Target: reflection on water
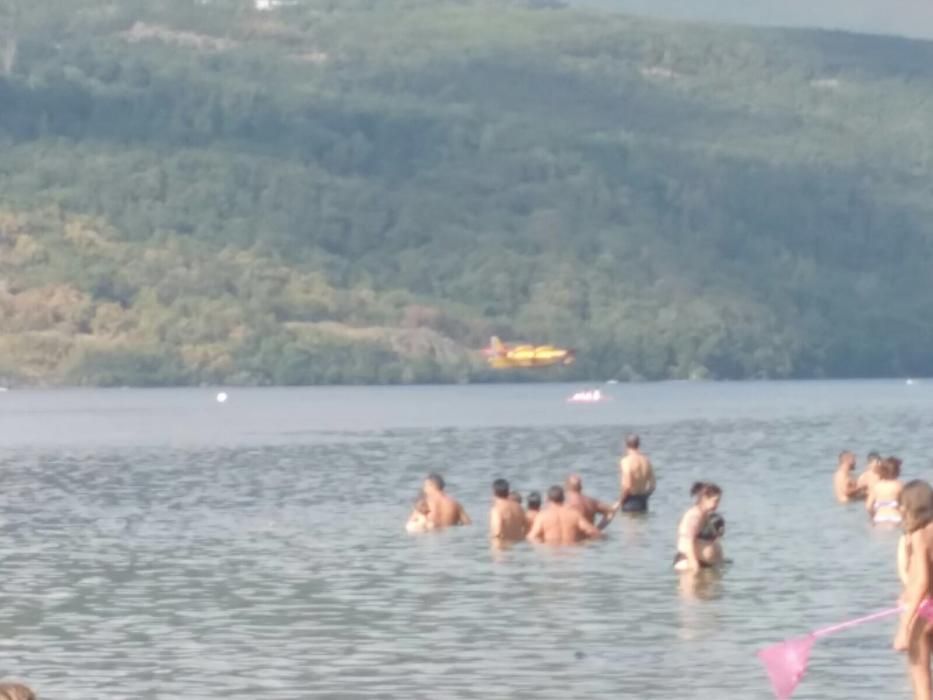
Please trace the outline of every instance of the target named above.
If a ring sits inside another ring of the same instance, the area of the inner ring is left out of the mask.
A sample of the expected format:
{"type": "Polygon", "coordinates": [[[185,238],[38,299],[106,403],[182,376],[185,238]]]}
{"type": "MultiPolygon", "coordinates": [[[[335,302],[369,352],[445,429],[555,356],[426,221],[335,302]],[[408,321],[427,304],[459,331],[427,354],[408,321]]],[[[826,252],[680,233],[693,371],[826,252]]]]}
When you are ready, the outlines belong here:
{"type": "MultiPolygon", "coordinates": [[[[252,437],[244,437],[238,418],[231,419],[229,441],[215,417],[205,418],[198,433],[198,392],[127,392],[135,422],[130,430],[117,392],[64,392],[68,411],[49,411],[59,393],[0,398],[0,466],[4,470],[0,548],[4,572],[0,617],[4,671],[30,680],[46,697],[60,699],[169,697],[294,699],[308,697],[514,697],[769,698],[769,689],[753,650],[818,626],[891,605],[898,593],[894,559],[897,531],[872,531],[861,506],[839,507],[832,502],[831,476],[840,447],[896,453],[905,458],[905,476],[924,475],[931,429],[916,411],[928,411],[933,398],[915,391],[898,402],[895,385],[872,385],[873,406],[852,401],[859,384],[693,386],[636,388],[651,406],[651,421],[600,412],[569,413],[563,426],[550,402],[565,391],[501,387],[469,388],[467,406],[456,409],[457,388],[435,390],[433,412],[416,421],[419,390],[372,390],[377,402],[394,395],[406,425],[357,422],[350,433],[293,435],[296,418],[318,393],[272,393],[292,405],[250,413],[252,437]],[[563,551],[523,544],[494,550],[484,531],[492,479],[504,475],[522,492],[545,489],[572,471],[582,474],[587,491],[608,501],[617,494],[616,454],[622,432],[637,427],[658,468],[659,486],[648,516],[615,518],[606,540],[563,551]],[[676,527],[695,478],[713,479],[725,488],[722,509],[730,526],[724,548],[734,563],[723,572],[680,578],[671,569],[676,527]],[[414,490],[428,470],[440,470],[476,522],[472,527],[418,536],[403,532],[414,490]],[[110,442],[106,420],[79,419],[82,400],[120,427],[110,442]],[[183,434],[169,416],[180,413],[189,421],[183,434]],[[497,404],[502,395],[510,402],[510,423],[497,404]],[[463,427],[450,427],[457,410],[464,410],[463,427]]],[[[853,630],[817,645],[798,698],[863,700],[908,694],[901,658],[890,651],[891,626],[882,622],[853,630]]],[[[329,410],[350,412],[367,390],[355,390],[353,400],[329,410]]]]}

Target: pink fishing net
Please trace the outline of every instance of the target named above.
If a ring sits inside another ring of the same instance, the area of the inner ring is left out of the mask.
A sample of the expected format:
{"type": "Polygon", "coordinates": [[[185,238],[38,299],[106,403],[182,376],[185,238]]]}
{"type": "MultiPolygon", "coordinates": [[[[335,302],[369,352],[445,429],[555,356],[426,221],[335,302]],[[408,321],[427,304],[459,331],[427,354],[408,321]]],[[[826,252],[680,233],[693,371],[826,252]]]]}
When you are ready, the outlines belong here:
{"type": "Polygon", "coordinates": [[[811,634],[772,645],[758,652],[758,656],[764,665],[777,700],[789,700],[806,671],[811,649],[817,638],[811,634]]]}

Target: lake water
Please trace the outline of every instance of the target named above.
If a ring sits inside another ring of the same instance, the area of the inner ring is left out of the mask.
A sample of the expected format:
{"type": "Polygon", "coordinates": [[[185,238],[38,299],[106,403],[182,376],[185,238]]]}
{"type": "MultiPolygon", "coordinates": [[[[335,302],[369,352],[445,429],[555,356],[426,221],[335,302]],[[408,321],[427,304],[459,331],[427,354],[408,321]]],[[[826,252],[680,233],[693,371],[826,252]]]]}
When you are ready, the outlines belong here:
{"type": "MultiPolygon", "coordinates": [[[[834,504],[830,483],[837,452],[847,446],[863,457],[871,448],[903,457],[906,478],[931,476],[927,450],[933,442],[933,383],[893,381],[832,383],[674,383],[602,386],[612,402],[575,406],[564,401],[579,385],[230,390],[226,404],[215,401],[216,389],[0,392],[0,555],[4,561],[0,606],[0,672],[28,680],[49,700],[164,698],[572,698],[585,697],[752,699],[772,697],[754,651],[761,646],[893,604],[899,592],[894,563],[897,532],[872,530],[861,507],[834,504]],[[498,554],[489,548],[485,526],[492,479],[505,475],[519,491],[544,490],[573,471],[582,474],[586,491],[610,502],[617,492],[620,439],[629,430],[637,430],[658,471],[658,491],[647,519],[617,518],[604,542],[553,552],[525,545],[498,554]],[[728,530],[724,548],[734,564],[721,575],[684,586],[670,568],[677,520],[689,503],[688,486],[699,477],[721,483],[728,530]],[[474,527],[410,537],[402,528],[422,477],[437,469],[476,521],[474,527]]],[[[796,698],[850,700],[910,696],[901,657],[890,650],[893,622],[883,620],[819,642],[796,698]]]]}

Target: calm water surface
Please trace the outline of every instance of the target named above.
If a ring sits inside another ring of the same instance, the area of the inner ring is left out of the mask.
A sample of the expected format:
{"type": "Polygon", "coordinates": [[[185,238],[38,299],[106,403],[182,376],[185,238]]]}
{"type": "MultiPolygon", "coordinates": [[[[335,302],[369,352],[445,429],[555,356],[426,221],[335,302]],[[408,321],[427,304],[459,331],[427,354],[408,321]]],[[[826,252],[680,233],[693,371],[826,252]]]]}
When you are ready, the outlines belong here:
{"type": "MultiPolygon", "coordinates": [[[[929,477],[933,424],[933,383],[881,382],[614,385],[603,388],[614,400],[600,405],[568,405],[564,400],[578,385],[371,389],[231,390],[229,402],[217,404],[214,390],[9,392],[0,394],[0,555],[4,559],[0,613],[0,672],[27,679],[51,700],[113,698],[425,698],[590,697],[752,699],[771,697],[754,649],[822,625],[891,605],[899,592],[894,565],[896,532],[871,531],[861,508],[836,506],[829,485],[837,451],[846,446],[863,456],[872,448],[904,457],[906,477],[929,477]],[[606,541],[556,553],[522,545],[498,554],[489,548],[485,530],[490,482],[504,475],[520,490],[543,489],[573,471],[583,474],[586,491],[610,501],[616,495],[619,440],[626,430],[638,430],[658,469],[659,485],[649,518],[617,518],[606,541]],[[722,575],[684,586],[670,569],[677,519],[689,504],[688,485],[699,477],[718,481],[725,490],[726,550],[735,563],[722,575]],[[423,474],[441,470],[477,525],[439,534],[407,536],[402,527],[423,474]]],[[[890,651],[892,624],[881,621],[819,643],[797,698],[842,700],[910,697],[900,656],[890,651]]]]}

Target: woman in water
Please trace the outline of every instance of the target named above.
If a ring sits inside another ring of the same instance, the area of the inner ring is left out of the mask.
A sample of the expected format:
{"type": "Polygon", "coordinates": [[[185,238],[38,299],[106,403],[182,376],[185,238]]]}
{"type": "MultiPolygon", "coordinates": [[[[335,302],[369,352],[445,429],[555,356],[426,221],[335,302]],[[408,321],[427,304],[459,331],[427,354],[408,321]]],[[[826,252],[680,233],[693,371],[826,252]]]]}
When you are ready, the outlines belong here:
{"type": "Polygon", "coordinates": [[[926,481],[916,480],[908,483],[903,489],[899,498],[899,506],[903,519],[903,528],[907,538],[906,551],[910,553],[906,575],[906,590],[902,599],[904,608],[894,641],[894,648],[899,651],[907,651],[910,676],[913,687],[915,700],[931,700],[931,624],[920,615],[921,607],[930,596],[933,564],[933,488],[926,481]]]}
{"type": "Polygon", "coordinates": [[[866,506],[874,524],[875,523],[901,524],[901,516],[898,501],[903,485],[898,479],[902,462],[897,457],[889,457],[881,462],[877,469],[879,479],[870,489],[867,499],[866,506]]]}
{"type": "MultiPolygon", "coordinates": [[[[720,504],[722,492],[717,484],[706,482],[698,482],[693,485],[690,494],[695,497],[695,504],[682,515],[678,529],[677,550],[674,561],[674,568],[678,571],[698,571],[702,567],[712,567],[722,563],[722,549],[717,536],[708,539],[711,533],[709,527],[712,516],[720,504]]],[[[720,531],[724,531],[724,522],[720,531]]]]}

